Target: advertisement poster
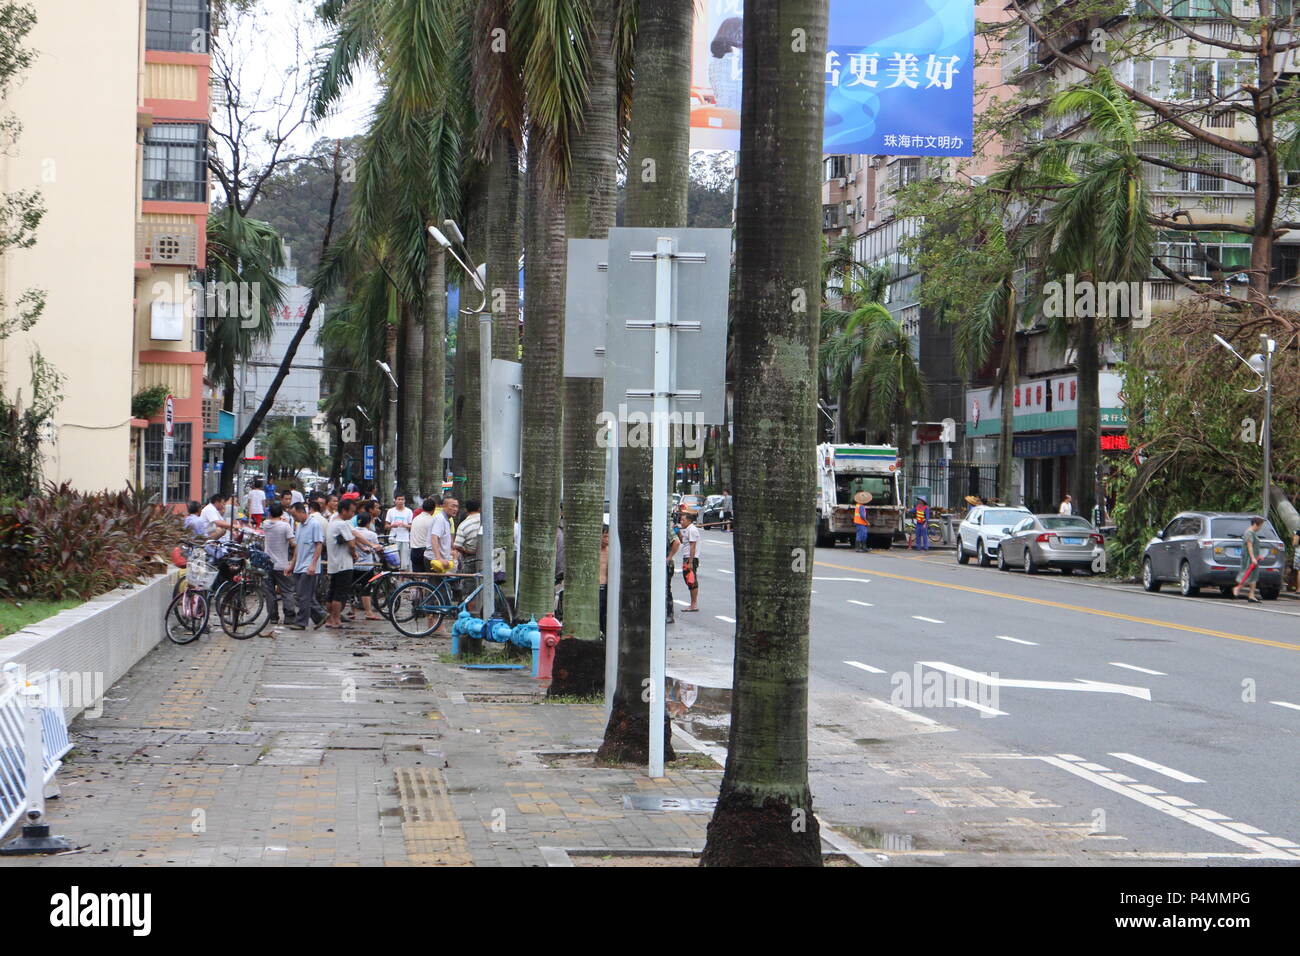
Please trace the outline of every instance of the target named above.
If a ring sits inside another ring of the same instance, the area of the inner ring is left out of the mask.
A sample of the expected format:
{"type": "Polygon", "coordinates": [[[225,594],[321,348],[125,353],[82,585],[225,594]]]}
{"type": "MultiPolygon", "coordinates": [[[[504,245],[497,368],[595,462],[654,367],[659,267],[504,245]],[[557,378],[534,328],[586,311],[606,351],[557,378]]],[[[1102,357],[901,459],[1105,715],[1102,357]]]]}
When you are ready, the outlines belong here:
{"type": "MultiPolygon", "coordinates": [[[[974,0],[915,0],[905,3],[876,0],[831,0],[828,48],[825,67],[826,99],[824,151],[829,154],[875,154],[921,156],[968,156],[972,155],[974,68],[974,0]]],[[[739,149],[743,51],[743,0],[705,0],[697,10],[693,49],[691,144],[692,149],[739,149]]]]}

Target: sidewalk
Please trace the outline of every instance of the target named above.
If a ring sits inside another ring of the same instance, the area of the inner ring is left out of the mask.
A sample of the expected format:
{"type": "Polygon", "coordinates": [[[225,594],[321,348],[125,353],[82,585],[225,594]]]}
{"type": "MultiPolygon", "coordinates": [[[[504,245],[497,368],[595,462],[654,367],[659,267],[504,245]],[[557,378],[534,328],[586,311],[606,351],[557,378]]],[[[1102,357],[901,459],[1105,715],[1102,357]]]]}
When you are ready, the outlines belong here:
{"type": "Polygon", "coordinates": [[[405,640],[385,623],[363,628],[346,631],[281,631],[274,637],[235,641],[218,632],[186,647],[161,644],[106,693],[102,717],[77,719],[72,728],[75,749],[56,779],[63,793],[47,810],[53,831],[70,839],[79,852],[55,857],[6,858],[0,865],[552,865],[617,864],[630,854],[657,865],[695,865],[721,777],[718,765],[677,740],[680,758],[663,779],[649,780],[643,770],[594,768],[591,757],[605,730],[601,703],[543,704],[543,688],[523,671],[471,671],[438,659],[449,651],[449,639],[405,640]],[[633,809],[631,798],[672,798],[671,810],[633,809]]]}

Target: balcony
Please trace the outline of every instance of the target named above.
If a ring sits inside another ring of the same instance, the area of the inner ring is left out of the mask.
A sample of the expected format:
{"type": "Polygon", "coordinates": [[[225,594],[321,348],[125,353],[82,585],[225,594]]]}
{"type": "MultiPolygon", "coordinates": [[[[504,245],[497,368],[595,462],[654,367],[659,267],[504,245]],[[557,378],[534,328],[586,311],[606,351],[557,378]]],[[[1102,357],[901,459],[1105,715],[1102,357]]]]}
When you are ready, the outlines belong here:
{"type": "Polygon", "coordinates": [[[194,224],[184,224],[137,222],[135,261],[160,265],[198,265],[198,226],[194,224]]]}

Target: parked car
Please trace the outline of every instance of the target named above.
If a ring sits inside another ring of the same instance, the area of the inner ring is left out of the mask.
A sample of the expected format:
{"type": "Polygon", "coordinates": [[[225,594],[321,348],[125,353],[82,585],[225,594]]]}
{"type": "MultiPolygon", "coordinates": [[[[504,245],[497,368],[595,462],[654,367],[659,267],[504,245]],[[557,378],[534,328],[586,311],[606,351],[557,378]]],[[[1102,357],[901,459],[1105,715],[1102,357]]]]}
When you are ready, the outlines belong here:
{"type": "MultiPolygon", "coordinates": [[[[1157,592],[1164,582],[1177,582],[1183,596],[1195,596],[1203,586],[1217,586],[1224,596],[1230,597],[1239,575],[1243,535],[1249,528],[1251,514],[1200,511],[1180,513],[1146,545],[1142,562],[1142,582],[1146,591],[1157,592]]],[[[1261,568],[1259,587],[1261,596],[1268,600],[1276,599],[1281,592],[1285,547],[1281,538],[1267,520],[1261,530],[1261,568]]]]}
{"type": "Polygon", "coordinates": [[[1000,543],[1014,525],[1032,513],[1026,508],[1017,506],[979,505],[970,509],[958,527],[957,559],[960,564],[967,564],[972,557],[976,557],[981,567],[988,567],[997,556],[1000,543]]]}
{"type": "Polygon", "coordinates": [[[725,498],[721,495],[709,495],[706,500],[699,517],[699,524],[703,527],[711,528],[715,530],[729,530],[731,517],[724,509],[725,498]]]}
{"type": "Polygon", "coordinates": [[[672,516],[674,523],[679,522],[683,509],[694,513],[698,522],[705,503],[704,497],[700,495],[689,494],[681,496],[674,508],[672,516]]]}
{"type": "Polygon", "coordinates": [[[1104,550],[1104,538],[1093,524],[1081,516],[1054,514],[1041,514],[1025,517],[1012,527],[1011,534],[1003,539],[998,550],[998,567],[1007,572],[1013,567],[1022,567],[1031,575],[1047,568],[1058,568],[1068,575],[1079,569],[1091,574],[1099,555],[1104,550]]]}

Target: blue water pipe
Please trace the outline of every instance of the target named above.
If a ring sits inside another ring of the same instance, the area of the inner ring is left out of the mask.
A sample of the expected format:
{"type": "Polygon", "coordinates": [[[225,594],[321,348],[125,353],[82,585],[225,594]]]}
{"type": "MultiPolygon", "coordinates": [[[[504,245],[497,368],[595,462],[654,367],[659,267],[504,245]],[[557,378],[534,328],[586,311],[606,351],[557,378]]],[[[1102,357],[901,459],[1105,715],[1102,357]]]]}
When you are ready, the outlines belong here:
{"type": "Polygon", "coordinates": [[[513,627],[507,622],[495,617],[486,622],[473,616],[466,610],[461,610],[452,629],[452,655],[458,657],[464,652],[460,642],[464,639],[485,640],[501,644],[507,643],[530,650],[532,662],[532,677],[538,677],[541,641],[541,633],[535,618],[513,627]]]}

